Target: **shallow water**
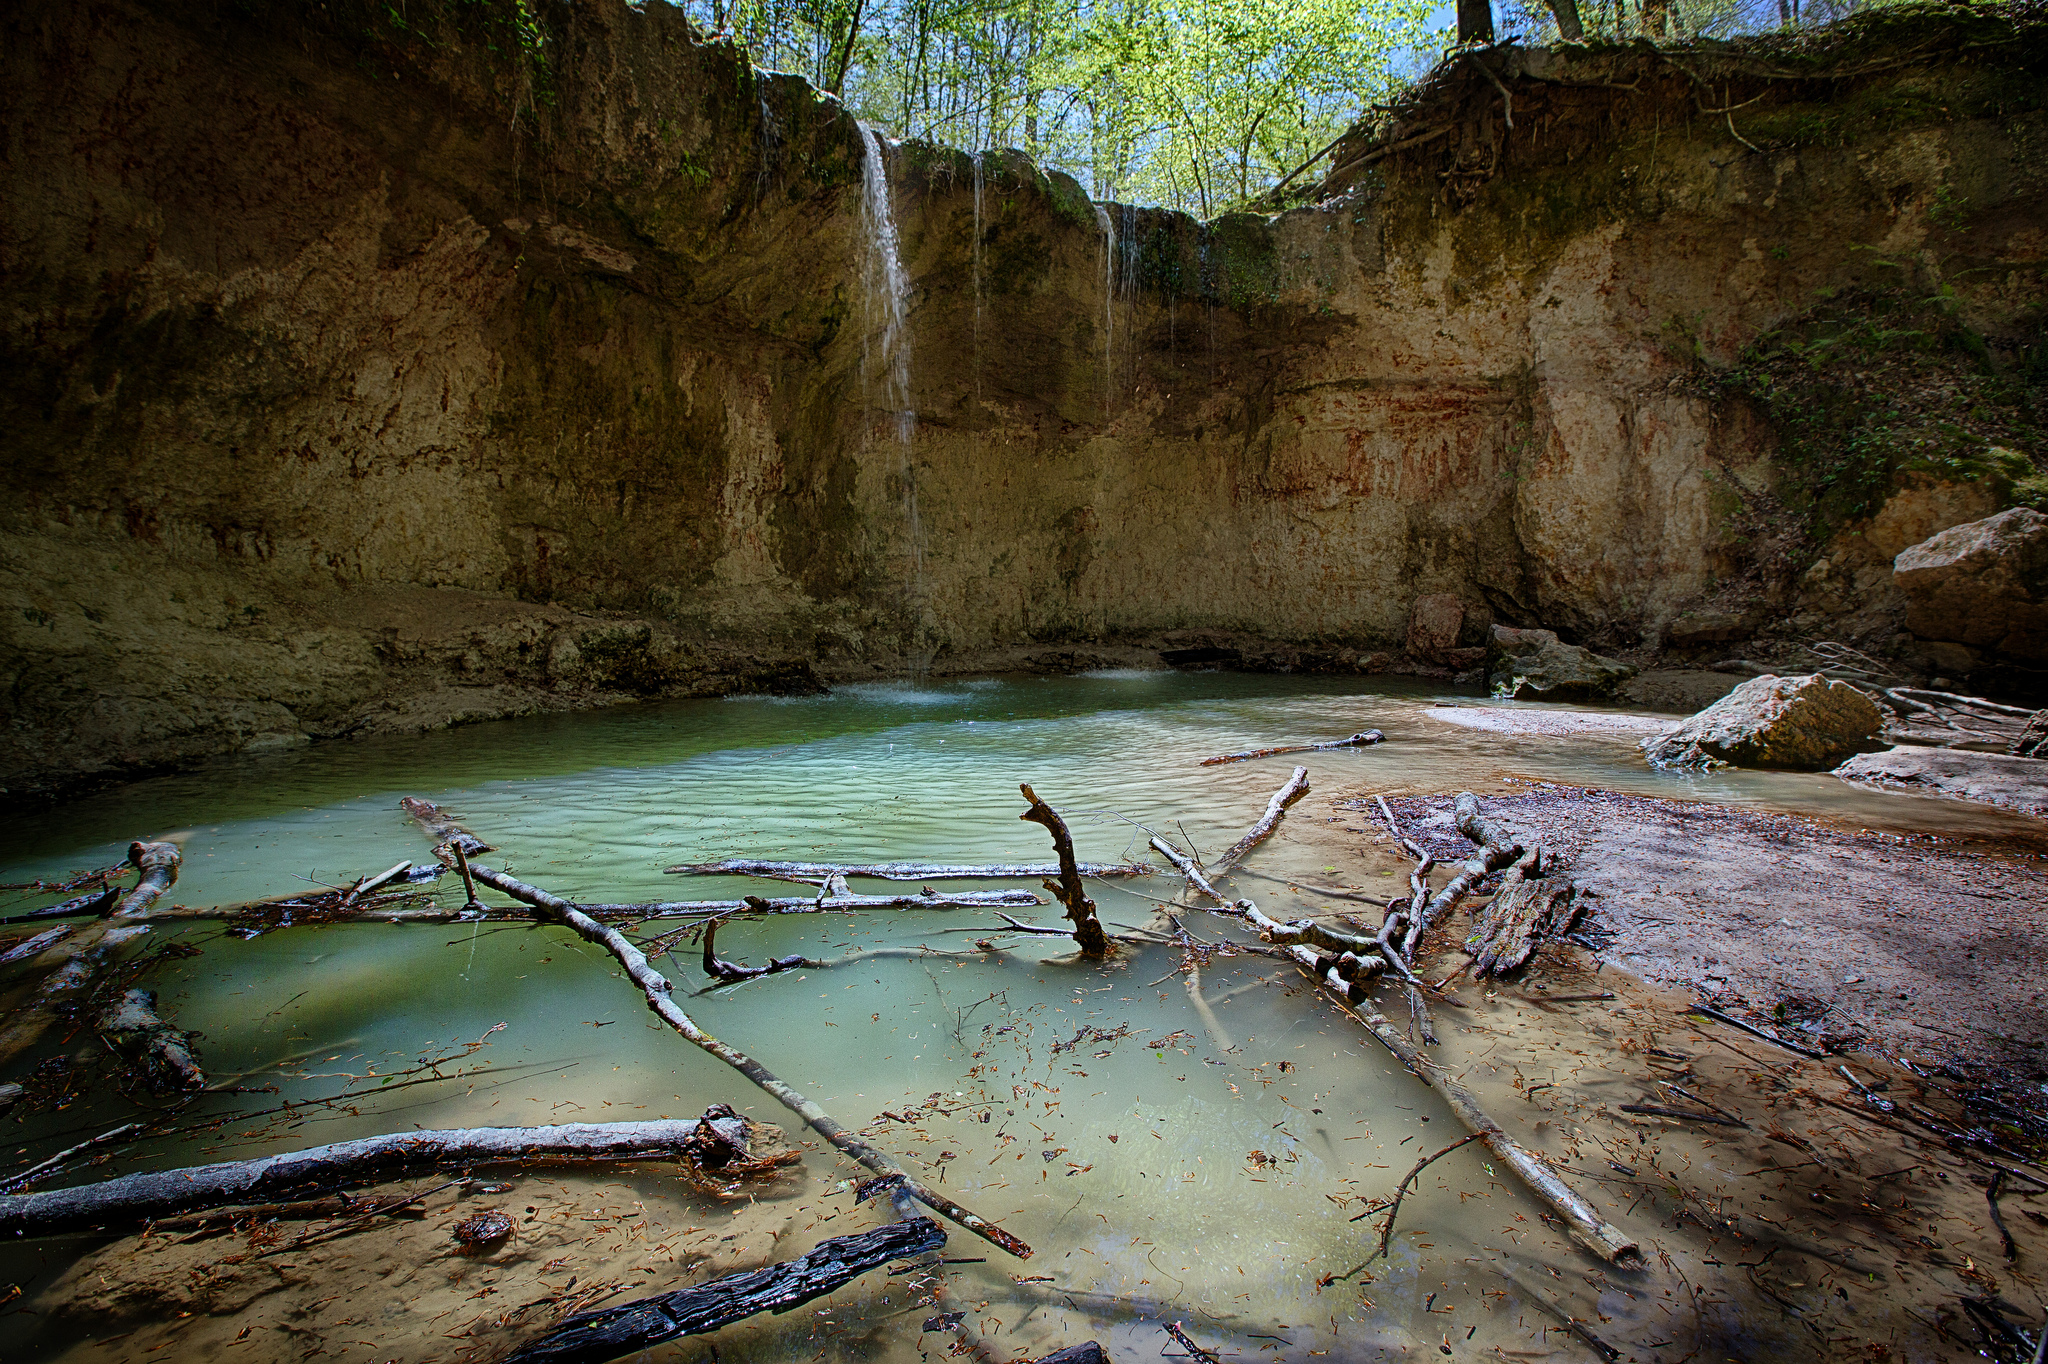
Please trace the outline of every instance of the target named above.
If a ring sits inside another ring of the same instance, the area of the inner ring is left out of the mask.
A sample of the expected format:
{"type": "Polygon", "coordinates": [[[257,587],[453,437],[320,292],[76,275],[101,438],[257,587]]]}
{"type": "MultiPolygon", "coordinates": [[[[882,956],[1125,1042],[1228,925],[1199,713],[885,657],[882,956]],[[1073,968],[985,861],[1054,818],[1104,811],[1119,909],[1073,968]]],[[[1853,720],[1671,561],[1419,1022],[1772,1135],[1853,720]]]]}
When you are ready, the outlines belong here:
{"type": "MultiPolygon", "coordinates": [[[[186,850],[177,903],[230,903],[379,870],[426,847],[396,802],[409,794],[443,803],[499,850],[489,861],[574,900],[631,901],[772,893],[756,880],[664,877],[664,865],[738,855],[815,860],[1044,860],[1045,831],[1018,818],[1022,780],[1067,815],[1084,860],[1143,858],[1148,827],[1184,837],[1210,856],[1241,834],[1296,760],[1321,790],[1452,791],[1508,775],[1829,816],[1870,827],[2001,835],[2025,826],[1998,811],[1853,787],[1826,776],[1738,772],[1688,778],[1651,772],[1626,737],[1509,738],[1428,719],[1425,707],[1460,697],[1399,680],[1121,672],[1090,676],[849,687],[822,698],[672,702],[476,726],[408,741],[371,741],[226,762],[16,817],[0,840],[0,882],[118,862],[131,838],[176,838],[186,850]],[[1204,755],[1341,736],[1372,725],[1385,745],[1200,768],[1204,755]]],[[[1005,952],[888,960],[759,980],[685,1003],[703,1025],[752,1054],[852,1127],[938,1099],[919,1125],[886,1125],[876,1140],[1039,1248],[1037,1258],[961,1269],[955,1290],[1021,1306],[1011,1275],[1053,1274],[1061,1288],[1174,1303],[1175,1312],[1323,1350],[1365,1328],[1386,1341],[1437,1339],[1421,1298],[1431,1262],[1411,1250],[1394,1277],[1414,1289],[1332,1301],[1314,1283],[1361,1260],[1360,1231],[1331,1197],[1386,1182],[1456,1125],[1439,1103],[1273,962],[1240,956],[1201,972],[1205,1018],[1162,948],[1128,950],[1107,966],[1076,964],[1060,940],[997,936],[1005,952]],[[1087,1026],[1122,1035],[1052,1052],[1087,1026]]],[[[657,1025],[607,957],[557,929],[521,926],[328,926],[277,931],[247,942],[201,925],[153,933],[203,949],[152,972],[167,1016],[200,1033],[208,1074],[278,1085],[278,1096],[208,1096],[192,1114],[225,1113],[310,1095],[490,1033],[480,1076],[368,1097],[355,1108],[205,1148],[169,1140],[133,1149],[117,1170],[252,1154],[404,1128],[690,1115],[719,1100],[796,1129],[795,1121],[736,1075],[657,1025]]],[[[775,917],[726,927],[720,952],[747,961],[888,945],[965,950],[997,924],[978,910],[775,917]]],[[[1395,888],[1397,867],[1364,856],[1342,866],[1278,839],[1250,864],[1281,876],[1395,888]]],[[[128,1108],[105,1096],[24,1122],[21,1148],[33,1156],[122,1120],[128,1108]]],[[[1092,887],[1107,921],[1139,925],[1175,886],[1165,879],[1092,887]]],[[[1031,1330],[1053,1344],[1086,1328],[1084,1304],[1031,1307],[1031,1330]]],[[[1482,1237],[1502,1212],[1444,1213],[1445,1240],[1482,1237]]],[[[55,1271],[70,1253],[59,1246],[18,1258],[9,1277],[55,1271]]],[[[686,990],[704,983],[686,950],[659,963],[686,990]]],[[[767,1357],[807,1329],[795,1320],[758,1336],[767,1357]]],[[[1300,900],[1247,879],[1239,889],[1298,913],[1300,900]]],[[[914,1353],[914,1323],[874,1348],[914,1353]]],[[[982,1246],[957,1232],[948,1255],[977,1256],[982,1246]]],[[[812,1156],[827,1182],[847,1172],[812,1156]]]]}

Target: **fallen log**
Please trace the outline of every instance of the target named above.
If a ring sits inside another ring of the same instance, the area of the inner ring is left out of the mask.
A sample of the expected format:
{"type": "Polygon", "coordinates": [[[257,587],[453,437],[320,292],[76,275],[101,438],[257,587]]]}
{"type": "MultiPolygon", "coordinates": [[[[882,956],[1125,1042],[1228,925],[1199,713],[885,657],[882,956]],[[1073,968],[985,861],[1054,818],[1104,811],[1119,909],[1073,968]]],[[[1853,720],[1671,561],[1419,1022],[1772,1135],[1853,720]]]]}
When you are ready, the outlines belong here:
{"type": "Polygon", "coordinates": [[[128,1224],[232,1204],[274,1202],[349,1185],[380,1182],[438,1168],[510,1164],[613,1162],[677,1158],[684,1143],[698,1131],[700,1119],[621,1123],[415,1131],[342,1142],[249,1160],[129,1175],[76,1188],[0,1197],[0,1239],[50,1235],[92,1227],[128,1224]]]}
{"type": "Polygon", "coordinates": [[[890,1223],[862,1233],[830,1238],[797,1259],[722,1277],[696,1286],[572,1316],[508,1356],[507,1364],[599,1364],[671,1339],[710,1332],[763,1311],[784,1312],[839,1288],[872,1268],[943,1248],[948,1236],[938,1224],[921,1216],[890,1223]]]}
{"type": "Polygon", "coordinates": [[[94,1024],[109,1048],[138,1068],[148,1086],[155,1091],[204,1089],[208,1081],[192,1049],[193,1036],[164,1021],[157,1013],[155,992],[138,988],[128,990],[109,1000],[100,1012],[94,1024]]]}
{"type": "Polygon", "coordinates": [[[1483,816],[1476,795],[1463,791],[1455,798],[1456,824],[1460,832],[1479,849],[1478,855],[1466,861],[1457,875],[1433,896],[1411,919],[1401,946],[1402,955],[1411,962],[1424,934],[1455,907],[1486,876],[1513,864],[1522,856],[1523,848],[1483,816]]]}
{"type": "Polygon", "coordinates": [[[144,914],[176,881],[182,861],[181,851],[175,843],[137,841],[130,844],[128,859],[140,872],[138,884],[121,899],[113,911],[114,916],[132,918],[144,914]]]}
{"type": "Polygon", "coordinates": [[[121,897],[105,915],[46,951],[59,954],[56,969],[0,1031],[0,1066],[33,1045],[72,1001],[83,997],[93,984],[101,963],[122,944],[150,930],[140,921],[177,878],[182,854],[174,843],[137,841],[130,844],[127,860],[141,873],[138,885],[121,897]]]}
{"type": "Polygon", "coordinates": [[[1524,965],[1544,939],[1564,936],[1577,921],[1581,909],[1572,880],[1546,864],[1540,845],[1518,859],[1500,893],[1493,898],[1466,949],[1474,955],[1473,969],[1476,976],[1504,976],[1524,965]]]}
{"type": "Polygon", "coordinates": [[[1030,1257],[1030,1246],[912,1177],[897,1162],[845,1129],[815,1103],[779,1079],[757,1061],[701,1029],[671,998],[673,986],[623,935],[592,918],[567,901],[482,865],[471,865],[476,879],[540,911],[543,918],[567,927],[610,952],[644,994],[651,1010],[683,1037],[733,1067],[796,1114],[835,1147],[877,1174],[899,1176],[916,1199],[1021,1259],[1030,1257]]]}
{"type": "Polygon", "coordinates": [[[1071,835],[1064,821],[1054,809],[1039,798],[1028,783],[1020,783],[1020,791],[1028,803],[1027,811],[1019,816],[1020,820],[1037,823],[1050,831],[1059,865],[1058,881],[1047,879],[1042,883],[1066,908],[1066,916],[1073,924],[1073,937],[1085,956],[1102,957],[1110,951],[1108,939],[1097,915],[1095,903],[1085,893],[1071,835]]]}
{"type": "Polygon", "coordinates": [[[1326,751],[1374,745],[1384,741],[1384,735],[1375,728],[1335,741],[1265,748],[1202,759],[1199,765],[1206,766],[1220,765],[1270,756],[1303,752],[1326,751]]]}
{"type": "Polygon", "coordinates": [[[1628,1264],[1641,1262],[1641,1249],[1621,1229],[1603,1221],[1590,1204],[1559,1177],[1542,1157],[1515,1142],[1483,1109],[1474,1095],[1442,1068],[1431,1063],[1405,1035],[1367,1002],[1365,989],[1335,974],[1334,961],[1301,944],[1287,949],[1321,987],[1345,1005],[1347,1013],[1362,1022],[1410,1073],[1440,1094],[1467,1129],[1480,1137],[1533,1194],[1555,1211],[1573,1238],[1606,1261],[1628,1264]]]}
{"type": "MultiPolygon", "coordinates": [[[[729,859],[721,862],[680,864],[664,868],[666,875],[746,875],[821,883],[835,876],[904,881],[959,879],[1037,879],[1061,874],[1061,867],[1056,863],[993,864],[945,864],[904,862],[845,864],[729,859]]],[[[1081,863],[1077,866],[1082,875],[1106,878],[1150,876],[1156,869],[1141,863],[1094,864],[1081,863]]]]}
{"type": "Polygon", "coordinates": [[[1288,781],[1271,798],[1263,815],[1244,836],[1223,853],[1214,866],[1213,875],[1223,875],[1272,833],[1286,809],[1309,791],[1308,770],[1297,765],[1288,781]]]}

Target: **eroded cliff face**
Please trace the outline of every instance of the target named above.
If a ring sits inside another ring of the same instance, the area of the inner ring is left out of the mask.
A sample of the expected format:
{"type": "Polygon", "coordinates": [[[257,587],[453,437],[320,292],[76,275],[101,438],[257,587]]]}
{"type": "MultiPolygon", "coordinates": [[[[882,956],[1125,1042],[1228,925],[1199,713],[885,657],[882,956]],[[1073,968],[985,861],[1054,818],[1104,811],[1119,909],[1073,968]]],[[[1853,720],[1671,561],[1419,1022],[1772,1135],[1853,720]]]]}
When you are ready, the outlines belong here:
{"type": "MultiPolygon", "coordinates": [[[[6,21],[3,435],[11,495],[0,513],[0,663],[10,713],[0,783],[15,794],[223,751],[657,694],[798,688],[905,667],[1055,666],[1164,648],[1234,647],[1273,667],[1384,667],[1419,594],[1455,594],[1473,632],[1492,620],[1552,627],[1608,647],[1655,645],[1734,584],[1865,638],[1893,630],[1898,606],[1857,525],[1803,587],[1759,586],[1756,509],[1781,479],[1769,425],[1700,382],[1762,332],[1887,260],[1939,259],[1982,334],[2025,337],[2040,326],[2042,115],[1978,103],[1752,151],[1716,118],[1637,108],[1530,53],[1515,134],[1477,105],[1452,134],[1288,214],[1216,221],[1095,205],[1016,155],[892,147],[887,166],[908,280],[909,439],[877,382],[880,312],[863,279],[862,137],[837,105],[697,38],[676,10],[592,0],[541,11],[549,41],[533,54],[484,6],[402,32],[366,8],[189,17],[115,3],[16,6],[6,21]]],[[[1878,520],[1932,531],[1996,508],[1998,487],[1954,480],[1910,491],[1878,520]]]]}

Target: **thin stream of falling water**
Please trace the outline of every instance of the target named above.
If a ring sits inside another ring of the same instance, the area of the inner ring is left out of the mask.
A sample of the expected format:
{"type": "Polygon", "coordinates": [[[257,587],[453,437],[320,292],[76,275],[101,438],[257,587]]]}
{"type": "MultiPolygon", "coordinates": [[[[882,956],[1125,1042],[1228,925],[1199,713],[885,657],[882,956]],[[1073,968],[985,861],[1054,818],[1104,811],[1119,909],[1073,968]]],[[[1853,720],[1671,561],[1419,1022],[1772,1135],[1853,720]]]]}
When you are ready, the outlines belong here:
{"type": "Polygon", "coordinates": [[[927,673],[931,654],[925,574],[925,534],[919,510],[912,443],[916,419],[910,391],[910,342],[904,325],[909,287],[901,262],[898,230],[892,212],[882,137],[864,122],[859,127],[866,147],[863,162],[863,219],[866,243],[864,266],[863,395],[877,378],[881,380],[883,409],[892,416],[898,450],[909,566],[905,586],[909,631],[907,651],[912,678],[921,682],[927,673]],[[878,322],[880,351],[876,353],[878,322]]]}
{"type": "Polygon", "coordinates": [[[1116,232],[1111,216],[1103,204],[1095,203],[1094,208],[1098,224],[1103,234],[1104,295],[1103,370],[1105,420],[1113,415],[1115,387],[1114,364],[1114,293],[1116,273],[1116,232]]]}
{"type": "Polygon", "coordinates": [[[983,246],[984,154],[978,150],[972,155],[973,179],[973,238],[971,251],[974,297],[972,374],[975,409],[978,418],[982,401],[981,378],[982,332],[984,305],[983,246]]]}

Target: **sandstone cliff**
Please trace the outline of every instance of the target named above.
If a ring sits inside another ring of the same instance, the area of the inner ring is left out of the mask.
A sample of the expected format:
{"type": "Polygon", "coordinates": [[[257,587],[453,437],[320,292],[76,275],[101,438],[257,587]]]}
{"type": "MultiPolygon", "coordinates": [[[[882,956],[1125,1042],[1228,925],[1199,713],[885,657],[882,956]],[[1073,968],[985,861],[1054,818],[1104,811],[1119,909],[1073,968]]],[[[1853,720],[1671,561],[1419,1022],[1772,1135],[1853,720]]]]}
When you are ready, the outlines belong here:
{"type": "Polygon", "coordinates": [[[1812,536],[1765,410],[1712,386],[1758,336],[1903,260],[1936,272],[1975,336],[2039,357],[2044,177],[2039,36],[1992,17],[1995,41],[1932,43],[1911,61],[1774,73],[1739,55],[1513,54],[1514,129],[1490,80],[1453,71],[1429,94],[1448,131],[1341,173],[1306,207],[1214,221],[1089,203],[1077,184],[1014,155],[893,146],[886,158],[908,285],[909,439],[878,388],[859,128],[835,103],[697,36],[677,10],[605,0],[541,6],[538,44],[491,6],[418,6],[404,29],[380,6],[165,8],[30,0],[5,17],[0,422],[11,495],[0,510],[0,671],[8,712],[0,782],[12,795],[236,749],[660,694],[803,688],[929,658],[941,669],[1259,641],[1267,666],[1350,668],[1399,642],[1417,595],[1457,596],[1477,644],[1491,621],[1552,627],[1604,647],[1652,647],[1717,603],[1888,638],[1901,612],[1865,530],[1899,523],[1917,538],[2003,505],[2013,478],[1949,468],[1812,536]]]}

